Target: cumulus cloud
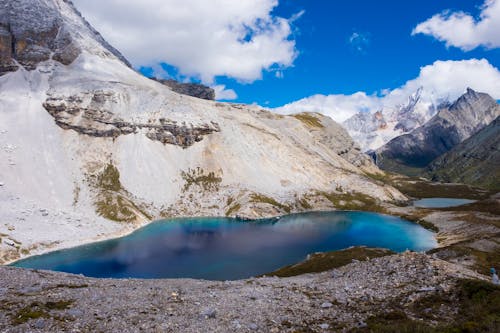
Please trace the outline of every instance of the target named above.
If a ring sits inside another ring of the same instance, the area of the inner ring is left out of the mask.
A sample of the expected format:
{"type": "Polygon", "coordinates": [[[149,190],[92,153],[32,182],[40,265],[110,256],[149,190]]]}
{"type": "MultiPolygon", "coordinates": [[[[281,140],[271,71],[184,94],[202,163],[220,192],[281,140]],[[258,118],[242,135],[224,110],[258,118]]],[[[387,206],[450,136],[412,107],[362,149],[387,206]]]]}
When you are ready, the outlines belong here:
{"type": "Polygon", "coordinates": [[[422,99],[429,103],[438,103],[445,100],[454,101],[470,87],[478,91],[487,93],[496,99],[500,99],[500,71],[485,59],[471,59],[459,61],[437,61],[430,65],[422,67],[418,77],[408,81],[402,86],[392,90],[384,90],[379,94],[368,94],[364,92],[360,92],[350,95],[335,94],[331,95],[316,95],[299,100],[273,110],[279,113],[289,114],[307,111],[312,112],[318,112],[326,115],[338,122],[342,122],[359,112],[375,112],[384,108],[393,108],[406,102],[409,96],[423,86],[422,99]]]}
{"type": "Polygon", "coordinates": [[[232,89],[226,89],[226,85],[216,85],[211,87],[215,90],[215,96],[216,100],[233,100],[237,98],[237,96],[236,92],[232,89]]]}
{"type": "Polygon", "coordinates": [[[182,75],[199,78],[206,83],[213,83],[215,76],[228,76],[246,82],[250,82],[260,79],[264,70],[288,67],[292,65],[296,55],[295,42],[292,38],[292,22],[301,16],[303,11],[289,19],[273,16],[272,11],[278,5],[278,0],[149,0],[74,0],[75,5],[89,21],[109,42],[120,50],[136,67],[143,66],[154,67],[161,63],[167,63],[178,68],[182,75]]]}
{"type": "Polygon", "coordinates": [[[460,48],[465,51],[468,51],[481,46],[488,48],[496,48],[500,47],[500,0],[486,0],[482,6],[478,21],[469,14],[465,13],[461,11],[457,12],[446,11],[436,15],[424,22],[417,25],[413,30],[412,35],[419,34],[424,34],[432,36],[440,41],[445,42],[448,47],[452,46],[460,48]]]}
{"type": "Polygon", "coordinates": [[[336,94],[330,95],[314,95],[288,104],[273,110],[282,114],[288,114],[304,112],[316,112],[324,114],[339,122],[346,120],[356,113],[363,111],[369,111],[377,109],[382,106],[380,98],[374,95],[368,95],[364,92],[358,92],[351,95],[336,94]]]}

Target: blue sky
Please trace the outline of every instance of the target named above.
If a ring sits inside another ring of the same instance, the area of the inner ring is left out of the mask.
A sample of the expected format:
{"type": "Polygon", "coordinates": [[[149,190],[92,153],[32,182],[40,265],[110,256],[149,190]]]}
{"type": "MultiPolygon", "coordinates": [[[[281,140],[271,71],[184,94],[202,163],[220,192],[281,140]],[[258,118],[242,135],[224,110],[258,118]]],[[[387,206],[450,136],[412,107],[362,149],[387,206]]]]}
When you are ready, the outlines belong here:
{"type": "Polygon", "coordinates": [[[234,102],[255,103],[272,109],[292,102],[293,106],[277,112],[298,112],[302,110],[323,112],[339,122],[362,109],[373,111],[383,106],[401,103],[420,86],[427,86],[427,100],[439,98],[457,98],[468,86],[500,97],[500,0],[433,0],[407,1],[385,0],[329,1],[323,0],[202,0],[132,0],[74,0],[78,7],[89,21],[146,76],[170,77],[183,81],[202,82],[218,89],[234,102]],[[420,33],[411,34],[417,26],[420,33]],[[448,14],[439,17],[446,10],[448,14]]]}
{"type": "MultiPolygon", "coordinates": [[[[235,102],[250,103],[257,103],[264,106],[275,107],[315,94],[350,94],[360,91],[374,93],[384,89],[393,89],[418,76],[420,67],[431,64],[437,60],[458,60],[474,58],[485,58],[496,67],[500,67],[500,49],[486,50],[482,47],[466,52],[454,47],[447,48],[444,44],[431,37],[423,35],[410,35],[417,24],[446,9],[461,10],[477,16],[480,11],[479,6],[484,2],[467,0],[385,1],[360,0],[356,1],[281,0],[273,13],[277,16],[288,18],[302,11],[303,15],[293,23],[293,34],[298,54],[293,66],[282,71],[284,77],[278,78],[275,71],[264,71],[263,79],[250,83],[240,83],[234,79],[226,77],[217,77],[215,81],[235,90],[238,96],[235,102]],[[359,36],[353,45],[350,41],[352,36],[359,36]]],[[[169,67],[169,73],[176,73],[175,68],[169,67]]],[[[149,70],[144,70],[144,74],[150,74],[149,70]]]]}

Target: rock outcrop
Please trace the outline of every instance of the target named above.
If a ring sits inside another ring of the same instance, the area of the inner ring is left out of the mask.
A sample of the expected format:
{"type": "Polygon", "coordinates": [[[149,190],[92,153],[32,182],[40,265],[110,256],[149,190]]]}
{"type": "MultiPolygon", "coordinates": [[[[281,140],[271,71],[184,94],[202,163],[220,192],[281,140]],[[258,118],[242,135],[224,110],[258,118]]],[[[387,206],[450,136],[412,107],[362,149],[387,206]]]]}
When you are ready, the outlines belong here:
{"type": "Polygon", "coordinates": [[[428,167],[424,175],[434,180],[445,182],[456,182],[479,186],[496,190],[500,190],[500,116],[487,126],[466,140],[456,146],[450,151],[434,160],[428,167]]]}
{"type": "Polygon", "coordinates": [[[434,117],[422,126],[407,134],[395,138],[375,152],[376,163],[382,169],[414,176],[419,173],[434,160],[489,124],[493,120],[500,115],[500,105],[487,94],[476,92],[469,88],[466,93],[450,106],[443,106],[434,117]]]}
{"type": "Polygon", "coordinates": [[[154,78],[153,79],[171,88],[175,92],[181,94],[199,98],[207,100],[215,100],[215,93],[214,89],[204,85],[195,83],[182,83],[172,79],[166,80],[154,78]]]}
{"type": "Polygon", "coordinates": [[[118,97],[114,91],[93,91],[67,97],[50,96],[43,104],[44,108],[53,116],[57,125],[64,129],[69,129],[88,136],[116,138],[122,135],[143,132],[149,139],[162,142],[164,144],[172,144],[186,148],[202,140],[205,135],[220,131],[218,124],[213,122],[196,126],[192,124],[188,125],[184,122],[180,124],[162,117],[150,118],[145,122],[121,119],[107,109],[107,104],[116,102],[118,97]]]}
{"type": "Polygon", "coordinates": [[[124,57],[115,49],[108,44],[81,16],[70,1],[63,0],[55,1],[5,0],[0,2],[0,75],[17,70],[20,65],[28,70],[34,70],[39,63],[52,59],[66,65],[72,63],[81,52],[92,45],[84,45],[87,38],[91,38],[100,45],[105,53],[111,54],[128,64],[124,57]],[[86,35],[79,36],[75,27],[75,21],[86,27],[86,35]],[[58,4],[64,2],[62,6],[58,4]]]}

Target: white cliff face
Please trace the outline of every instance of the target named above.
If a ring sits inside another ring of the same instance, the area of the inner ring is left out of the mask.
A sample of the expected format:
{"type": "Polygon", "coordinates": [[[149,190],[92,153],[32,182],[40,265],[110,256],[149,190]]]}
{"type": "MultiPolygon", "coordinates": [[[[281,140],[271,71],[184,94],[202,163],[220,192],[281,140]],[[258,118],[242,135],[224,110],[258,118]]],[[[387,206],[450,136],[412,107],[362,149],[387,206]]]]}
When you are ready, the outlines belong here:
{"type": "MultiPolygon", "coordinates": [[[[316,114],[281,116],[253,106],[236,105],[199,99],[175,93],[165,86],[138,74],[92,30],[66,0],[46,0],[40,3],[53,9],[58,16],[59,28],[68,31],[72,43],[78,46],[78,56],[68,64],[52,58],[35,63],[30,71],[13,57],[17,69],[0,76],[0,228],[2,242],[0,249],[0,261],[8,261],[22,256],[124,234],[154,219],[172,216],[243,216],[253,218],[272,216],[311,209],[332,209],[344,207],[346,198],[354,199],[360,209],[369,202],[405,200],[404,196],[393,188],[374,181],[365,174],[380,172],[352,140],[344,129],[329,118],[316,114]]],[[[29,0],[18,0],[25,5],[29,0]]]]}

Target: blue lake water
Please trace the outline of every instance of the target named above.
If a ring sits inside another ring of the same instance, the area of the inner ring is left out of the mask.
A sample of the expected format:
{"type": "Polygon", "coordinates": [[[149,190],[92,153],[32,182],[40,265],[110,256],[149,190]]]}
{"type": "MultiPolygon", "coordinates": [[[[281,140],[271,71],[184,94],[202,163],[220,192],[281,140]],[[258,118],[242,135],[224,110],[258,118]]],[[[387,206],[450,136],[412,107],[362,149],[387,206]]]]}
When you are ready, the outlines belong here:
{"type": "Polygon", "coordinates": [[[475,200],[464,199],[446,198],[426,198],[414,201],[413,204],[415,207],[428,208],[439,208],[454,207],[463,205],[475,202],[475,200]]]}
{"type": "Polygon", "coordinates": [[[436,246],[434,234],[418,225],[395,217],[365,212],[317,212],[312,213],[288,215],[278,220],[264,220],[256,222],[242,222],[226,218],[200,218],[167,220],[155,222],[125,237],[54,252],[39,256],[31,257],[13,264],[12,266],[69,272],[93,277],[108,278],[196,278],[216,280],[226,280],[246,278],[273,271],[281,267],[301,261],[310,253],[336,250],[354,246],[383,247],[399,252],[407,250],[424,251],[436,246]]]}

